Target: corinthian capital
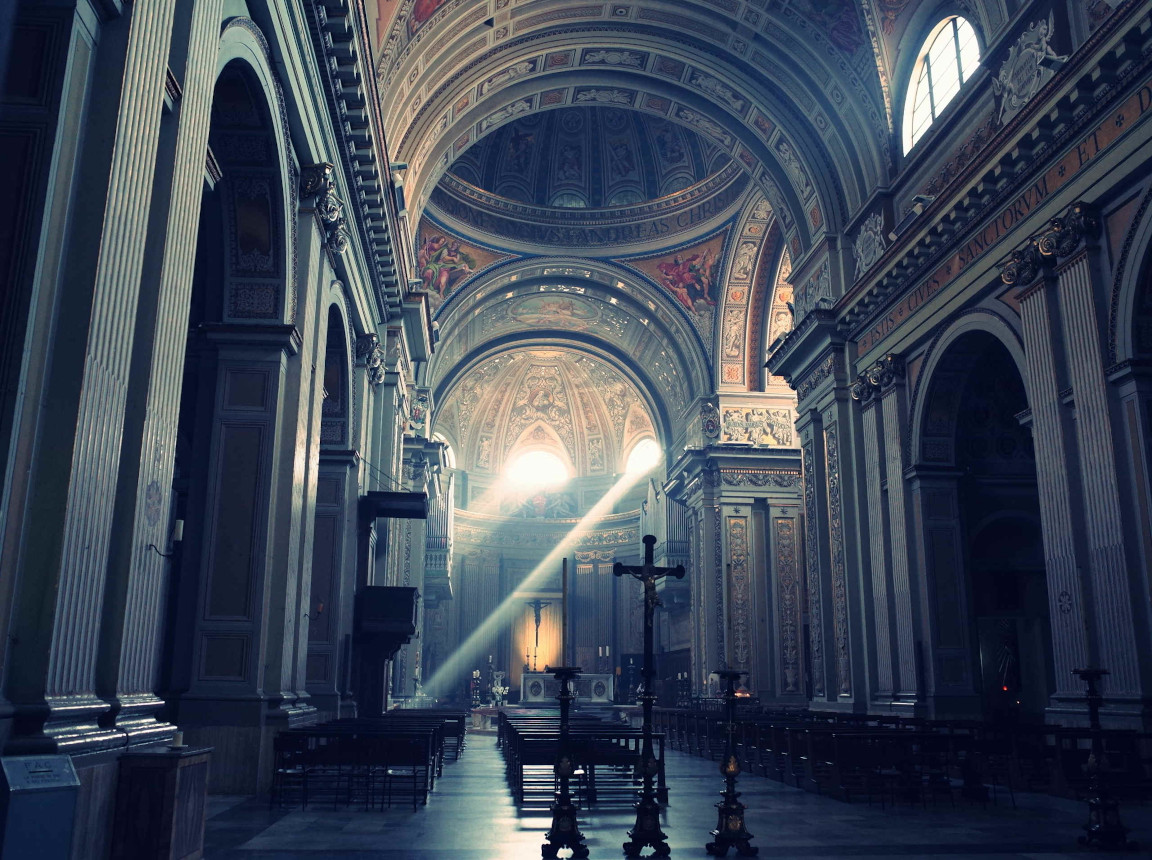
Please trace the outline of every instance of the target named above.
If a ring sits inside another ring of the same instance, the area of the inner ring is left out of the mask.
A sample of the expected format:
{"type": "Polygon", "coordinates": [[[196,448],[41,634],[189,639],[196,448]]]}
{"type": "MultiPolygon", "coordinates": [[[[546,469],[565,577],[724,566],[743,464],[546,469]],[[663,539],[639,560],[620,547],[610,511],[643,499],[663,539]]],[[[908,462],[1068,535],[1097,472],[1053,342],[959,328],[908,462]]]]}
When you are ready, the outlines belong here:
{"type": "Polygon", "coordinates": [[[1029,240],[1024,246],[1013,251],[1007,262],[1001,265],[1001,281],[1007,285],[1024,287],[1032,283],[1040,272],[1043,262],[1035,240],[1029,240]]]}
{"type": "Polygon", "coordinates": [[[1080,200],[1071,205],[1065,213],[1051,220],[1045,230],[1037,239],[1036,244],[1038,252],[1042,257],[1055,261],[1068,257],[1081,247],[1082,243],[1095,237],[1099,227],[1099,222],[1089,205],[1080,200]]]}

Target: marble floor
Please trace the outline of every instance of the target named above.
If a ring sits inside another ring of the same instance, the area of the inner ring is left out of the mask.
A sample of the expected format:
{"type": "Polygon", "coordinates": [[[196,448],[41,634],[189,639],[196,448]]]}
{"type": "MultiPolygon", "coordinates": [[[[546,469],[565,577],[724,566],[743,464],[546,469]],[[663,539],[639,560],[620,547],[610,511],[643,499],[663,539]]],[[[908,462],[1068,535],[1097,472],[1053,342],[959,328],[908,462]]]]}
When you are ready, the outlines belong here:
{"type": "MultiPolygon", "coordinates": [[[[210,799],[204,857],[243,860],[272,858],[418,860],[529,860],[537,857],[551,818],[546,811],[518,812],[504,778],[503,765],[492,736],[473,734],[459,762],[448,762],[428,804],[415,812],[403,802],[383,811],[321,808],[270,810],[266,798],[214,796],[210,799]]],[[[957,805],[879,807],[845,803],[788,787],[764,778],[751,776],[741,780],[742,800],[747,806],[747,825],[763,858],[922,858],[978,855],[984,858],[1041,858],[1111,856],[1078,849],[1075,841],[1084,819],[1084,805],[1054,798],[1017,793],[1017,809],[1003,796],[1000,804],[974,805],[957,801],[957,805]]],[[[663,824],[674,857],[706,858],[704,846],[716,821],[715,804],[722,782],[714,762],[670,751],[667,764],[670,798],[663,824]]],[[[581,813],[580,825],[593,858],[622,857],[621,845],[635,817],[626,802],[605,802],[581,813]]],[[[1136,837],[1152,847],[1152,806],[1124,808],[1124,820],[1136,837]]],[[[1132,856],[1152,857],[1145,849],[1132,856]]]]}

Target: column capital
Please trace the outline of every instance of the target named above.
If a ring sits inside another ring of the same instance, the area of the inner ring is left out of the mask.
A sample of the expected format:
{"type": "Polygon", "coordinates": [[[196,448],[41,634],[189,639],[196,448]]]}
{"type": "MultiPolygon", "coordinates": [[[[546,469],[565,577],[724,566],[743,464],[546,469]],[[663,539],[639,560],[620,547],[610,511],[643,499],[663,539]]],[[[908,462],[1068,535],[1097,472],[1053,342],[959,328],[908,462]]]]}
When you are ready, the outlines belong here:
{"type": "Polygon", "coordinates": [[[1006,261],[999,265],[1002,282],[1010,286],[1029,287],[1044,273],[1081,250],[1085,244],[1095,238],[1099,230],[1099,220],[1092,206],[1084,201],[1076,201],[1069,206],[1062,215],[1050,219],[1044,229],[1030,238],[1020,247],[1012,251],[1006,261]]]}
{"type": "Polygon", "coordinates": [[[380,385],[385,379],[384,352],[377,335],[373,333],[357,336],[356,343],[356,361],[358,365],[366,368],[369,381],[374,385],[380,385]]]}
{"type": "Polygon", "coordinates": [[[1046,228],[1036,239],[1036,248],[1042,258],[1056,262],[1061,262],[1075,253],[1086,243],[1097,236],[1099,228],[1099,221],[1092,207],[1083,201],[1077,201],[1069,206],[1065,213],[1050,220],[1046,228]]]}
{"type": "Polygon", "coordinates": [[[861,371],[850,388],[852,399],[864,406],[869,405],[875,397],[890,390],[905,374],[905,364],[902,357],[894,353],[889,353],[865,370],[861,371]]]}
{"type": "Polygon", "coordinates": [[[334,164],[326,162],[303,166],[301,173],[300,184],[301,203],[312,201],[312,208],[325,235],[325,245],[332,253],[341,254],[347,250],[350,240],[344,213],[344,203],[337,193],[333,175],[334,164]]]}

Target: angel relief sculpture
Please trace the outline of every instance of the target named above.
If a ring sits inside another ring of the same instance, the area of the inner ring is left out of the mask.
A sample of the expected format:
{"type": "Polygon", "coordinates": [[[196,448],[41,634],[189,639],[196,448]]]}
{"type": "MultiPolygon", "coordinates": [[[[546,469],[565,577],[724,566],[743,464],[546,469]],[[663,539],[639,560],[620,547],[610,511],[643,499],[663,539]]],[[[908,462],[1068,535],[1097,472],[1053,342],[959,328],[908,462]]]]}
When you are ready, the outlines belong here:
{"type": "Polygon", "coordinates": [[[1067,56],[1057,55],[1050,43],[1054,32],[1054,14],[1050,12],[1048,18],[1035,22],[1024,32],[1010,49],[1009,54],[993,84],[994,92],[1002,97],[999,120],[1002,124],[1011,120],[1039,91],[1053,77],[1058,66],[1066,60],[1067,56]]]}

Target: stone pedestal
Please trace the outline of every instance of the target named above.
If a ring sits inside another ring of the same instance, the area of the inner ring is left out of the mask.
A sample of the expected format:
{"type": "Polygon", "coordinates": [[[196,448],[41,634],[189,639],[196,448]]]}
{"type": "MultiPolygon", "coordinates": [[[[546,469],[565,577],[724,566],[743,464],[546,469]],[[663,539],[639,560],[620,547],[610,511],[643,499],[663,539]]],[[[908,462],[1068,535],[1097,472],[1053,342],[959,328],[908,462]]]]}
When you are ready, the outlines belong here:
{"type": "Polygon", "coordinates": [[[191,747],[175,748],[155,746],[127,753],[121,757],[119,784],[117,795],[112,854],[113,860],[197,860],[202,856],[206,815],[206,788],[212,747],[191,747]]]}

